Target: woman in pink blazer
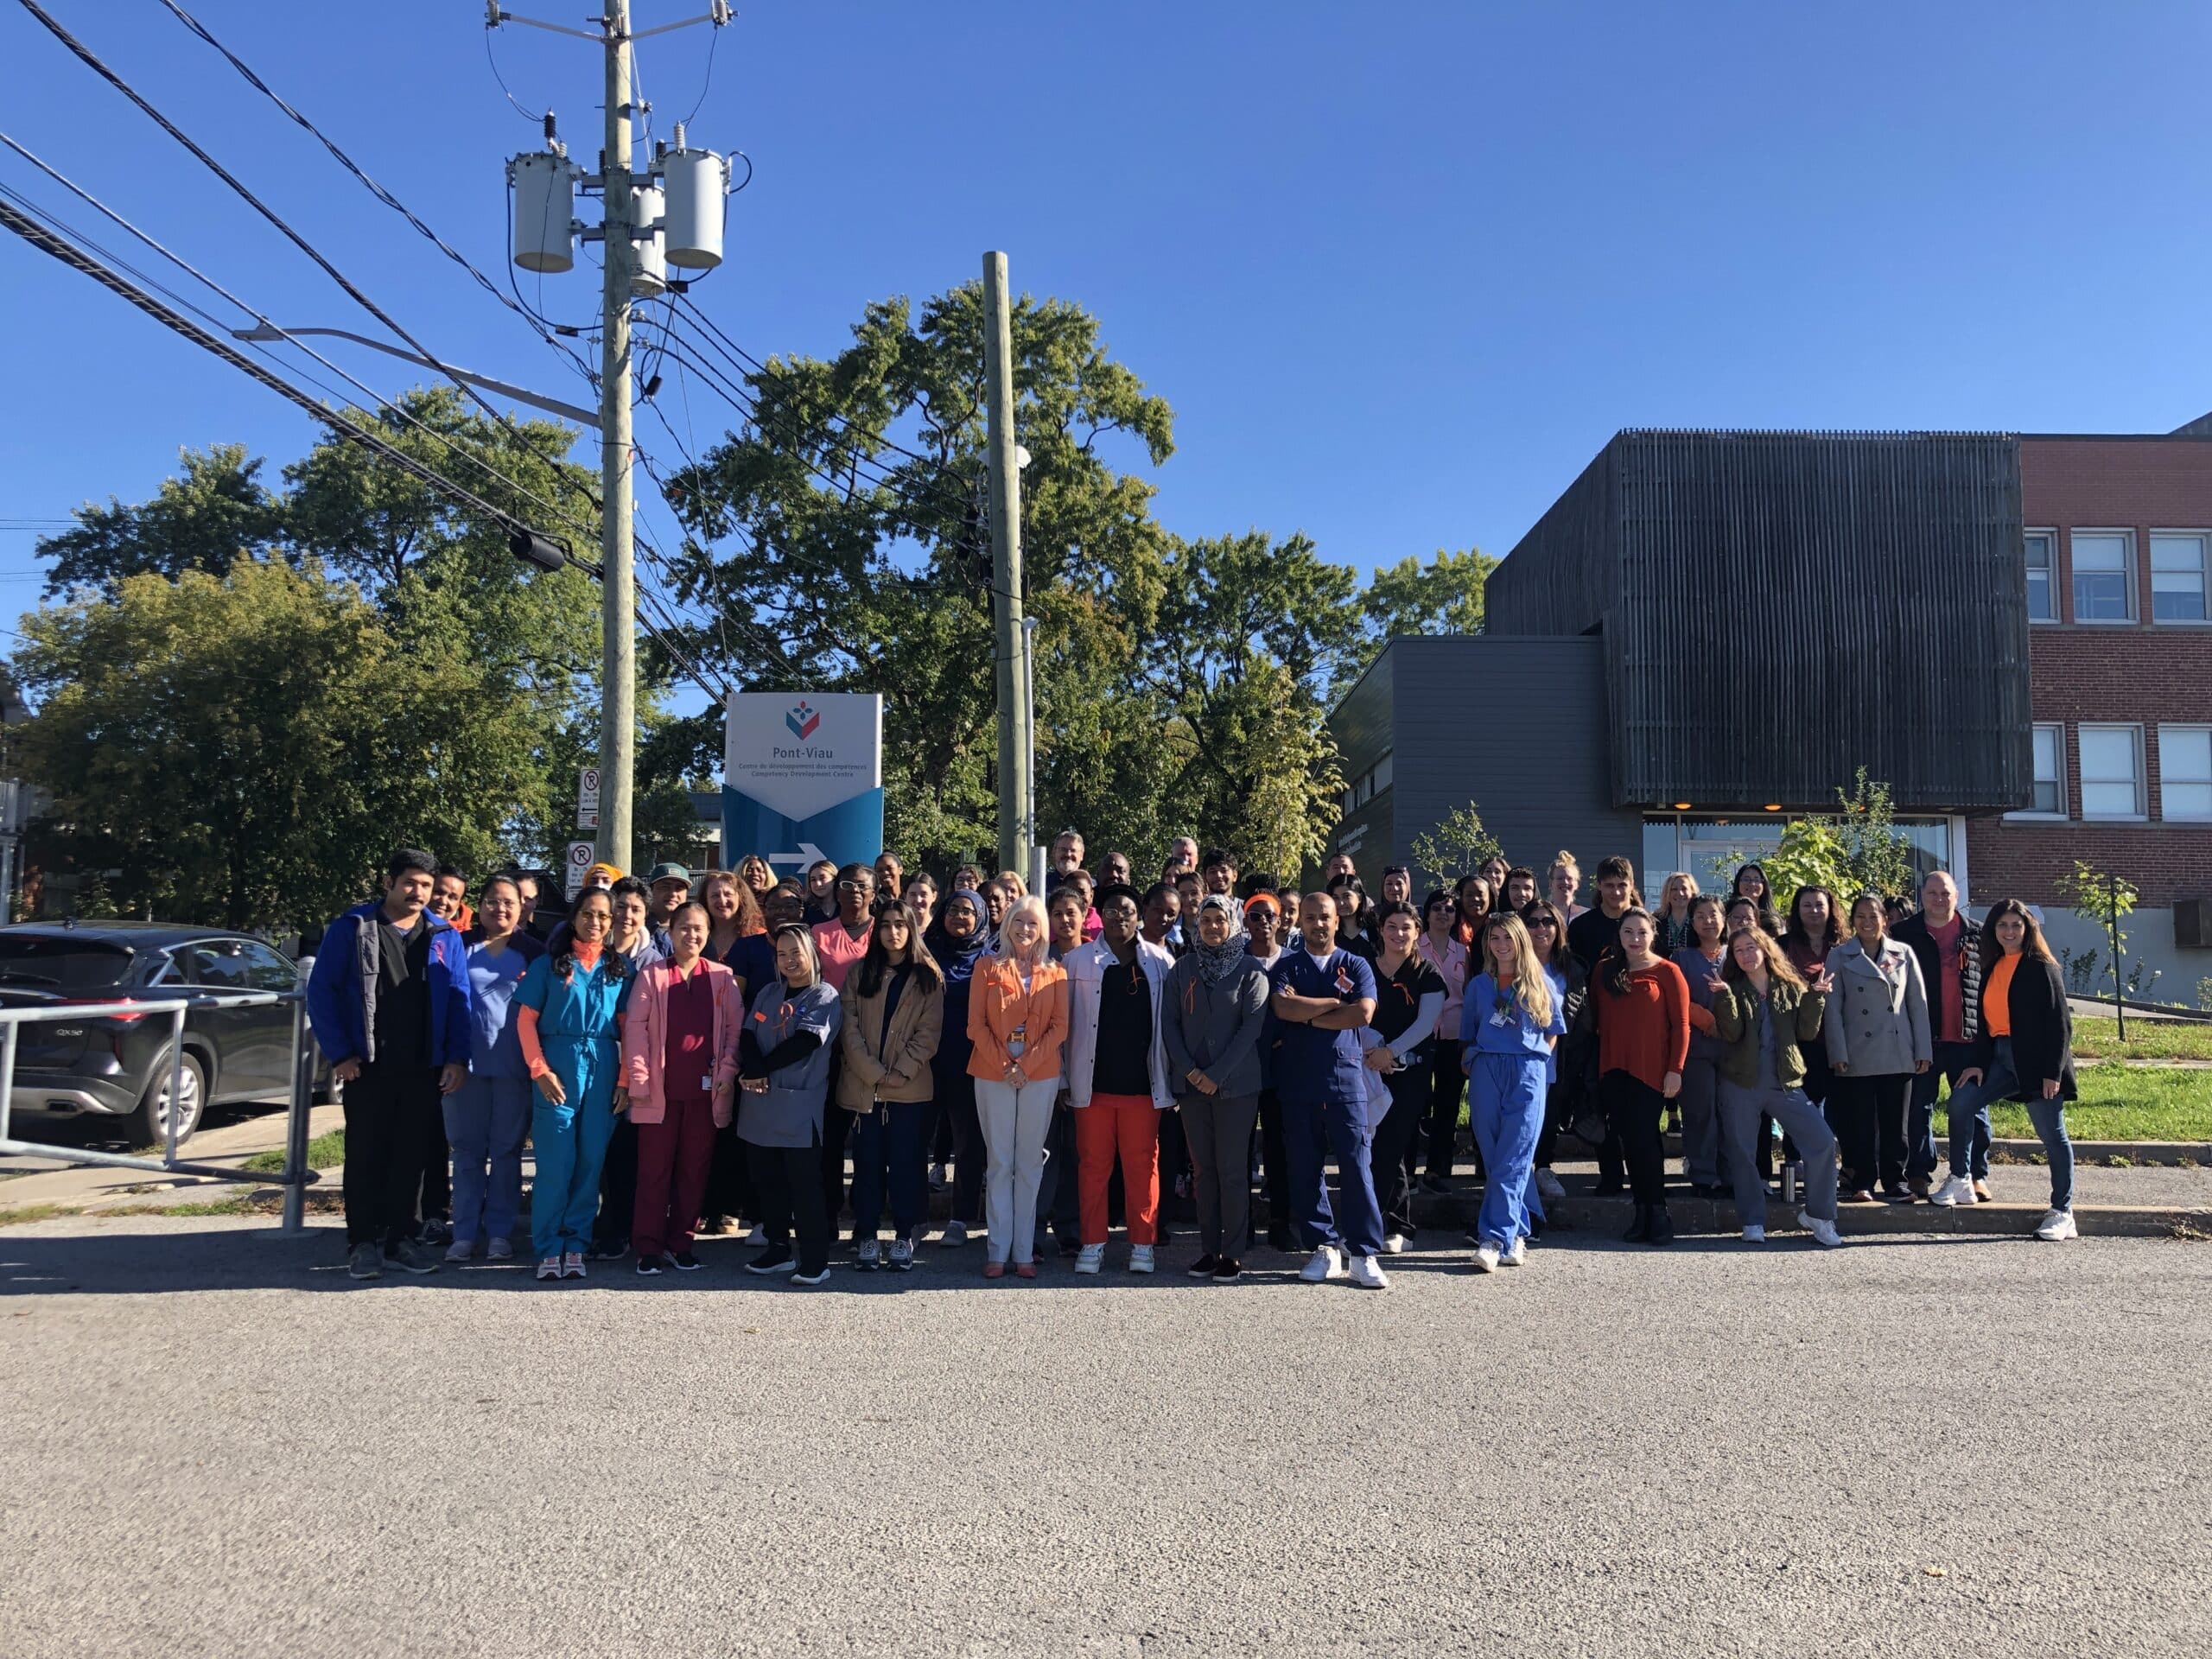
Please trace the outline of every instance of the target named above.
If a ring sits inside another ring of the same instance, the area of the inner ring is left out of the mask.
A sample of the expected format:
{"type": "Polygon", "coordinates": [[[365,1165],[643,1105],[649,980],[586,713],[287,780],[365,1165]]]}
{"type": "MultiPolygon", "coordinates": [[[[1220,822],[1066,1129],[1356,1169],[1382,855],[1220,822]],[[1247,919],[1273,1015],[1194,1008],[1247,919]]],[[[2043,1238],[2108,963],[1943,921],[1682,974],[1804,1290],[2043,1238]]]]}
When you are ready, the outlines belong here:
{"type": "Polygon", "coordinates": [[[639,1161],[632,1234],[639,1276],[657,1276],[667,1269],[694,1270],[701,1264],[692,1251],[693,1234],[711,1166],[715,1130],[731,1122],[743,1010],[731,970],[703,956],[712,922],[703,905],[683,905],[670,920],[672,957],[642,971],[627,999],[622,1057],[631,1116],[639,1130],[639,1161]]]}

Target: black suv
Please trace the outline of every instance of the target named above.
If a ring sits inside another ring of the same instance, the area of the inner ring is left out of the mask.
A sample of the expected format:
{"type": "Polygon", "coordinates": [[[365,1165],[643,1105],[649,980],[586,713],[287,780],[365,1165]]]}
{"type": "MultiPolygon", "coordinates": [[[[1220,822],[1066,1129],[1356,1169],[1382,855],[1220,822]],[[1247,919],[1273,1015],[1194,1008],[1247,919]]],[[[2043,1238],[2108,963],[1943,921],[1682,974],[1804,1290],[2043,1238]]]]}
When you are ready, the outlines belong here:
{"type": "MultiPolygon", "coordinates": [[[[228,931],[129,920],[0,925],[0,1007],[17,1007],[127,1001],[146,1003],[146,1013],[24,1023],[20,1026],[11,1106],[16,1118],[98,1114],[129,1119],[127,1133],[134,1146],[164,1142],[168,1119],[172,1018],[162,1004],[192,994],[293,990],[301,982],[296,963],[261,939],[228,931]]],[[[177,1137],[181,1143],[197,1128],[207,1105],[286,1096],[293,1009],[277,1005],[194,1011],[187,1017],[177,1137]]]]}

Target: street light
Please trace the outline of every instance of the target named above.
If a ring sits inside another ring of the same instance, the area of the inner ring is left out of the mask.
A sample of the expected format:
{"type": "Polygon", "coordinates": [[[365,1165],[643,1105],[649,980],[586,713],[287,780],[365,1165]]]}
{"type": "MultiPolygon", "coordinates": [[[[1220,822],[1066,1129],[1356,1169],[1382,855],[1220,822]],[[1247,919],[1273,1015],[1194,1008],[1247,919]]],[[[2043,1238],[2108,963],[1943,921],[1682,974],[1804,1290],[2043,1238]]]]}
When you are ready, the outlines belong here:
{"type": "Polygon", "coordinates": [[[461,370],[346,330],[325,327],[283,328],[265,324],[251,329],[232,330],[232,338],[252,343],[275,342],[297,336],[337,337],[500,394],[519,402],[576,422],[594,430],[601,425],[598,412],[526,391],[492,378],[461,370]]]}

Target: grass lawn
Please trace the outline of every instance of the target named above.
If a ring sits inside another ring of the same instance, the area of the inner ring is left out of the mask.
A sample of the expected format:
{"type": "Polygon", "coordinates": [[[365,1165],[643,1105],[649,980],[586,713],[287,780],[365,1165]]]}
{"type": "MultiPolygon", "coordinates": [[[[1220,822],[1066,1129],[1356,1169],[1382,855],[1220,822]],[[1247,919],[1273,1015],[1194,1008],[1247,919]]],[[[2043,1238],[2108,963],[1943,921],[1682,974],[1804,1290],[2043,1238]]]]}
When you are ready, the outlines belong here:
{"type": "MultiPolygon", "coordinates": [[[[312,1138],[307,1150],[308,1168],[317,1170],[336,1166],[344,1161],[345,1131],[341,1128],[312,1138]]],[[[256,1173],[281,1173],[284,1168],[285,1154],[282,1148],[277,1148],[254,1154],[245,1160],[240,1168],[256,1173]]]]}
{"type": "MultiPolygon", "coordinates": [[[[2077,1140],[2212,1141],[2212,1071],[2169,1070],[2084,1063],[2076,1067],[2081,1099],[2067,1107],[2069,1135],[2077,1140]]],[[[1999,1138],[2035,1138],[2024,1104],[2007,1103],[1992,1109],[1993,1132],[1999,1138]]],[[[1940,1144],[1948,1134],[1948,1114],[1940,1103],[1936,1111],[1936,1133],[1940,1144]]]]}
{"type": "Polygon", "coordinates": [[[2074,1045],[2077,1056],[2117,1057],[2138,1058],[2180,1058],[2212,1060],[2212,1024],[2131,1019],[2126,1044],[2118,1042],[2116,1020],[2108,1017],[2082,1016],[2074,1022],[2074,1045]]]}

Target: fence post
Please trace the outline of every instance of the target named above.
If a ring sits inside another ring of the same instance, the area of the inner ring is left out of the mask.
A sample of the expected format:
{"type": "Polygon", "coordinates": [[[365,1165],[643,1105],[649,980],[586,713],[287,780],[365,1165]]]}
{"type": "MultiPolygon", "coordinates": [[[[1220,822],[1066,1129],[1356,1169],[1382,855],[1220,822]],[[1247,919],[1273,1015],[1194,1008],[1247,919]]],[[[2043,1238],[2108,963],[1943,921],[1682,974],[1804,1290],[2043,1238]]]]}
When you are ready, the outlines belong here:
{"type": "Polygon", "coordinates": [[[176,1160],[179,1141],[179,1119],[181,1109],[181,1092],[184,1058],[183,1038],[188,1008],[187,1001],[179,1001],[173,1014],[171,1074],[165,1126],[165,1163],[173,1166],[176,1160]]]}
{"type": "Polygon", "coordinates": [[[294,1003],[291,1048],[291,1086],[289,1106],[282,1230],[285,1235],[297,1235],[304,1230],[304,1190],[308,1177],[308,1129],[312,1106],[313,1049],[303,1039],[306,1029],[304,994],[294,1003]]]}
{"type": "Polygon", "coordinates": [[[2125,1006],[2126,987],[2122,954],[2122,938],[2120,926],[2119,877],[2110,877],[2107,895],[2108,925],[2112,946],[2118,1041],[2123,1044],[2126,1041],[2126,1011],[2125,1006]]]}

